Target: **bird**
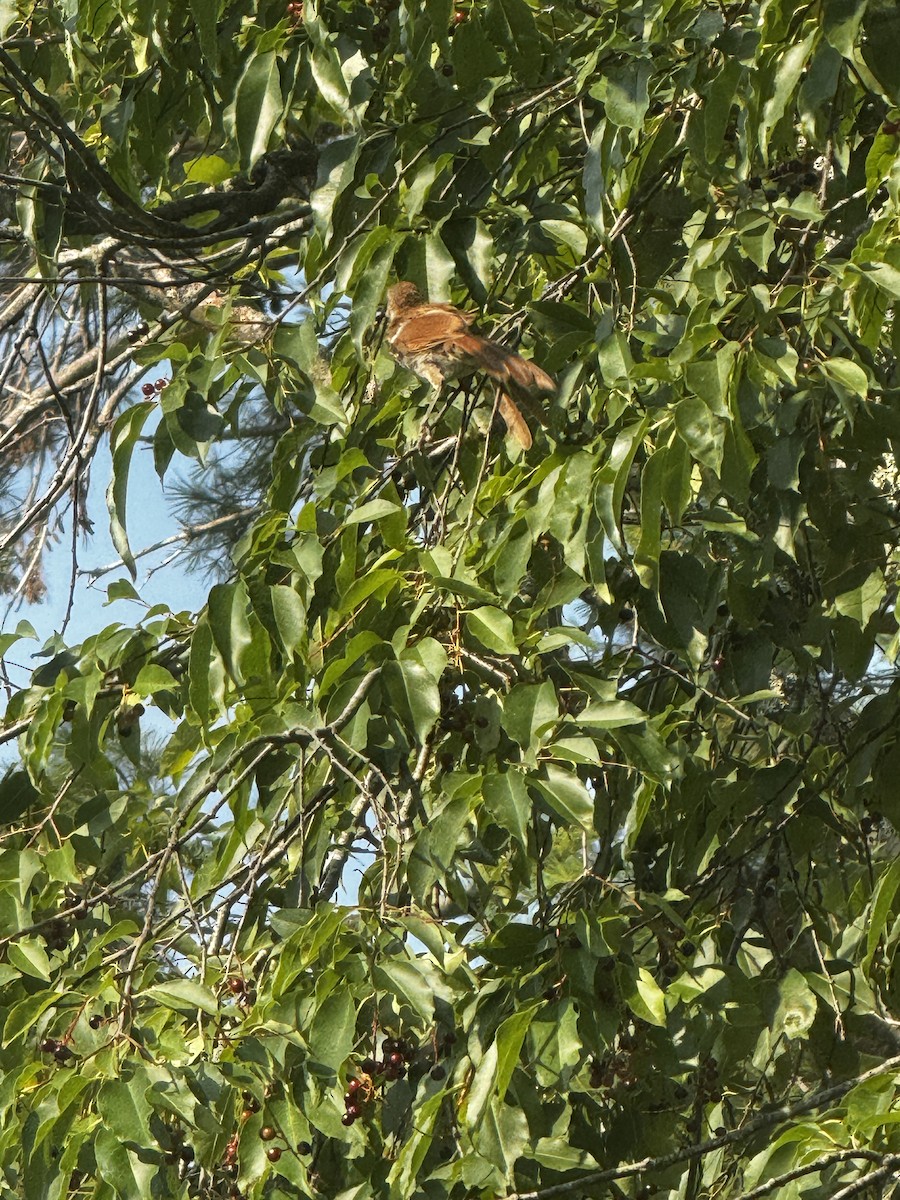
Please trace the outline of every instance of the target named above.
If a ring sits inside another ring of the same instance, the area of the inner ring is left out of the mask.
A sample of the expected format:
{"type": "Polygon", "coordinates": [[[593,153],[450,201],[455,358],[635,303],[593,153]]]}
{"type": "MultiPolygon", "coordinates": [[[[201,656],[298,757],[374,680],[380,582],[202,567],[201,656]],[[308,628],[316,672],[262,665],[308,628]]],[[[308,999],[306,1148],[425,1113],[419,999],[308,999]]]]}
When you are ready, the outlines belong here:
{"type": "Polygon", "coordinates": [[[388,289],[386,309],[387,324],[386,339],[396,360],[438,390],[447,382],[481,372],[496,381],[499,391],[498,409],[510,434],[526,451],[533,445],[531,431],[516,401],[527,405],[531,399],[556,392],[556,381],[538,366],[494,341],[469,330],[476,317],[451,305],[429,302],[412,282],[400,281],[388,289]]]}

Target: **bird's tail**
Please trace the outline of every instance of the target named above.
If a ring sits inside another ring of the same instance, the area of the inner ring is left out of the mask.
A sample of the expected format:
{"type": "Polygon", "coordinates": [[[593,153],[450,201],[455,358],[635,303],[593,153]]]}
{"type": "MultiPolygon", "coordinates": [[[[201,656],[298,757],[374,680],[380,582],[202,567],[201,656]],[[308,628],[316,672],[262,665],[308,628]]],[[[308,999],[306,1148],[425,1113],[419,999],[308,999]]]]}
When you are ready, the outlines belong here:
{"type": "Polygon", "coordinates": [[[501,390],[499,399],[498,410],[505,423],[507,430],[525,450],[530,449],[533,441],[531,431],[520,410],[510,396],[501,390]]]}
{"type": "Polygon", "coordinates": [[[507,349],[498,343],[475,334],[463,333],[457,335],[453,340],[459,351],[501,384],[509,384],[513,390],[519,390],[529,393],[552,394],[556,389],[556,383],[549,375],[534,363],[507,349]]]}
{"type": "Polygon", "coordinates": [[[509,432],[526,450],[532,446],[532,434],[515,400],[525,403],[534,396],[555,393],[556,384],[552,377],[535,364],[495,342],[475,334],[461,333],[453,339],[457,351],[475,366],[497,381],[501,388],[499,410],[509,432]]]}

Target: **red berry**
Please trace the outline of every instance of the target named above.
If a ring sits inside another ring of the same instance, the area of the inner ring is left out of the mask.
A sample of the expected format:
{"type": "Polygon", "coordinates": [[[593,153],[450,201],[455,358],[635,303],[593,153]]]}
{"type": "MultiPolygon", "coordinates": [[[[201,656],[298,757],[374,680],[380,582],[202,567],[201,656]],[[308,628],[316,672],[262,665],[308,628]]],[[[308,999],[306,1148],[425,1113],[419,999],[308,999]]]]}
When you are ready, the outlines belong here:
{"type": "Polygon", "coordinates": [[[266,1141],[272,1141],[276,1136],[276,1131],[271,1126],[265,1126],[260,1129],[259,1134],[260,1139],[266,1141]]]}
{"type": "Polygon", "coordinates": [[[347,1110],[346,1115],[355,1119],[362,1115],[361,1114],[362,1110],[358,1105],[352,1104],[347,1106],[347,1110]]]}
{"type": "Polygon", "coordinates": [[[153,384],[148,382],[142,385],[142,392],[145,397],[149,397],[155,395],[155,389],[153,384]]]}
{"type": "Polygon", "coordinates": [[[281,1158],[282,1152],[281,1148],[272,1146],[267,1150],[266,1155],[270,1162],[277,1162],[281,1158]]]}
{"type": "Polygon", "coordinates": [[[395,1051],[390,1056],[390,1064],[396,1067],[400,1067],[404,1065],[404,1055],[399,1051],[395,1051]]]}
{"type": "Polygon", "coordinates": [[[169,380],[165,378],[158,378],[154,384],[154,388],[156,392],[160,392],[168,386],[169,380]]]}
{"type": "Polygon", "coordinates": [[[229,991],[236,995],[243,993],[245,990],[245,985],[243,980],[238,977],[232,977],[228,979],[227,984],[229,991]]]}
{"type": "Polygon", "coordinates": [[[358,1079],[352,1077],[347,1080],[347,1086],[348,1092],[352,1093],[360,1089],[361,1083],[358,1079]]]}

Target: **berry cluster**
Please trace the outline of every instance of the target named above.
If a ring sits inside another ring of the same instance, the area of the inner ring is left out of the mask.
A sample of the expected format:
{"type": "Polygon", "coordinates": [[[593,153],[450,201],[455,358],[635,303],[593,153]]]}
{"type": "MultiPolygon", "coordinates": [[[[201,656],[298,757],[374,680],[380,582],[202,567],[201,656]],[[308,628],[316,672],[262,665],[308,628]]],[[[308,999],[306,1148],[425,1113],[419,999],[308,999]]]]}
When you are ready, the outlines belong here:
{"type": "Polygon", "coordinates": [[[242,1009],[247,1010],[256,1002],[257,992],[255,988],[243,978],[238,976],[230,976],[226,982],[226,987],[242,1009]]]}
{"type": "Polygon", "coordinates": [[[347,1090],[344,1096],[345,1110],[342,1122],[345,1126],[350,1126],[363,1114],[365,1107],[373,1097],[377,1081],[392,1082],[406,1077],[408,1063],[415,1050],[405,1039],[389,1037],[382,1044],[382,1059],[367,1057],[359,1063],[362,1078],[350,1077],[347,1083],[347,1090]]]}
{"type": "Polygon", "coordinates": [[[365,1106],[371,1098],[372,1091],[371,1084],[364,1080],[350,1077],[347,1082],[347,1091],[344,1096],[345,1112],[342,1118],[342,1124],[349,1127],[362,1115],[365,1106]]]}
{"type": "Polygon", "coordinates": [[[40,1044],[40,1051],[44,1054],[52,1054],[58,1064],[63,1065],[67,1065],[72,1064],[75,1056],[73,1052],[65,1043],[53,1038],[46,1038],[40,1044]]]}
{"type": "Polygon", "coordinates": [[[169,380],[165,378],[159,378],[153,383],[148,382],[142,385],[142,392],[144,396],[148,398],[162,391],[168,386],[169,380]]]}
{"type": "Polygon", "coordinates": [[[48,922],[43,933],[44,939],[48,948],[54,950],[66,950],[71,936],[71,925],[62,918],[56,917],[48,922]]]}

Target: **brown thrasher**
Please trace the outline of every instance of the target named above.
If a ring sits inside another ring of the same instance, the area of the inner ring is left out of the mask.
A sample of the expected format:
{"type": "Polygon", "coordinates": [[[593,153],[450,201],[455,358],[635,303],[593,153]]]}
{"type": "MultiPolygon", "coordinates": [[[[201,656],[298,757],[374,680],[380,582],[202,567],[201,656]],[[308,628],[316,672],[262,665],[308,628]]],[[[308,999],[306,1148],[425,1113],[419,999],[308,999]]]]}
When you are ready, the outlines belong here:
{"type": "Polygon", "coordinates": [[[431,303],[425,299],[415,285],[409,282],[400,282],[389,289],[387,297],[388,326],[386,336],[394,357],[403,365],[438,389],[447,381],[482,371],[499,384],[499,411],[510,433],[526,451],[532,444],[531,431],[513,397],[526,404],[529,399],[555,392],[556,382],[539,367],[495,342],[468,330],[475,317],[447,304],[431,303]]]}

